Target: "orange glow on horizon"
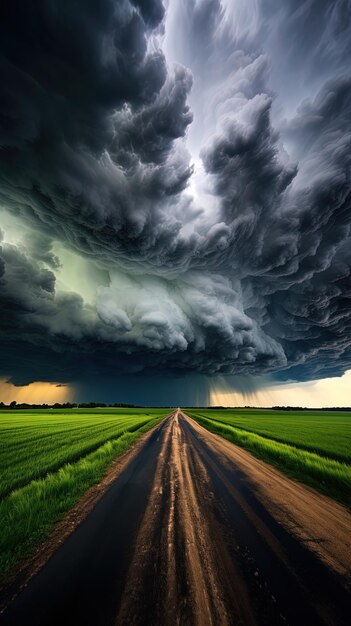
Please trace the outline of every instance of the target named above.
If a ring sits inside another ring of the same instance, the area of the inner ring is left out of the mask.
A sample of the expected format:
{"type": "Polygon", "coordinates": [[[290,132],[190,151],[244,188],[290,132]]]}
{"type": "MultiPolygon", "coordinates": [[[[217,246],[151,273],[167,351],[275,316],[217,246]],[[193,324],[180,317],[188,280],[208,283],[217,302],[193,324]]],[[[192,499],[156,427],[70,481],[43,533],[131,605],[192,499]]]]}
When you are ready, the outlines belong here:
{"type": "Polygon", "coordinates": [[[54,383],[42,382],[36,382],[23,386],[16,386],[6,381],[6,379],[0,379],[0,400],[6,404],[15,401],[18,403],[41,404],[43,403],[52,404],[56,402],[62,403],[72,401],[74,393],[74,391],[71,385],[63,385],[54,383]]]}

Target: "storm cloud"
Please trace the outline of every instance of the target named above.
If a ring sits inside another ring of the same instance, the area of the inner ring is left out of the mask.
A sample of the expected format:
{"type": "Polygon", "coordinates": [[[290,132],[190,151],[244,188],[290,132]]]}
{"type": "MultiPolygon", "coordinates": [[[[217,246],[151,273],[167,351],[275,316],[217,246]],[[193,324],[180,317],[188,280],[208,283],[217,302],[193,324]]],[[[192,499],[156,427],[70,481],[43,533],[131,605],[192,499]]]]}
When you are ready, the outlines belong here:
{"type": "Polygon", "coordinates": [[[1,346],[0,373],[18,385],[40,380],[83,383],[121,376],[171,378],[182,376],[272,376],[280,380],[304,380],[340,375],[351,366],[351,205],[351,77],[350,73],[351,3],[345,0],[334,3],[310,1],[232,3],[218,0],[179,1],[133,0],[64,3],[39,1],[34,3],[15,1],[1,6],[0,70],[2,90],[0,105],[0,194],[2,237],[0,252],[1,346]],[[77,258],[76,281],[71,260],[77,258]]]}

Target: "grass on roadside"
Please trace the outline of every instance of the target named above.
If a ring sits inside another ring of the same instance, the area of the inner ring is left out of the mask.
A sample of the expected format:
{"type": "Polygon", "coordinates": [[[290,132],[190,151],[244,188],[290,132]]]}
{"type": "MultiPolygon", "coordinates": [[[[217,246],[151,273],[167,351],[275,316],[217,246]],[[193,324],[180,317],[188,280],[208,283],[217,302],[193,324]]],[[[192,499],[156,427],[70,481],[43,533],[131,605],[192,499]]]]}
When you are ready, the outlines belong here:
{"type": "Polygon", "coordinates": [[[122,433],[117,439],[112,439],[74,463],[67,463],[55,472],[49,474],[44,478],[30,482],[23,487],[14,491],[0,502],[0,579],[4,578],[14,565],[21,559],[28,555],[33,548],[51,532],[56,522],[61,519],[83,495],[89,487],[98,482],[103,476],[112,460],[119,456],[143,433],[151,428],[161,420],[159,416],[151,419],[137,430],[122,433]]]}
{"type": "Polygon", "coordinates": [[[323,493],[330,496],[344,504],[351,507],[351,465],[287,444],[257,434],[253,432],[243,430],[221,422],[201,416],[195,412],[190,412],[191,416],[207,429],[250,451],[253,455],[272,464],[287,474],[313,487],[323,493]]]}
{"type": "Polygon", "coordinates": [[[102,420],[91,417],[87,420],[79,416],[67,417],[60,420],[43,415],[32,424],[28,421],[22,428],[18,428],[18,418],[12,428],[5,429],[1,422],[1,436],[2,446],[0,456],[0,499],[6,497],[9,493],[24,486],[33,480],[43,478],[48,474],[57,470],[67,463],[72,463],[96,450],[109,440],[117,438],[126,431],[131,432],[138,429],[150,420],[132,417],[126,418],[115,417],[102,420]]]}
{"type": "Polygon", "coordinates": [[[195,413],[203,417],[214,420],[236,428],[255,433],[276,441],[294,446],[332,459],[351,464],[351,411],[316,410],[300,411],[291,410],[287,411],[267,409],[229,409],[213,409],[189,410],[190,414],[195,413]]]}

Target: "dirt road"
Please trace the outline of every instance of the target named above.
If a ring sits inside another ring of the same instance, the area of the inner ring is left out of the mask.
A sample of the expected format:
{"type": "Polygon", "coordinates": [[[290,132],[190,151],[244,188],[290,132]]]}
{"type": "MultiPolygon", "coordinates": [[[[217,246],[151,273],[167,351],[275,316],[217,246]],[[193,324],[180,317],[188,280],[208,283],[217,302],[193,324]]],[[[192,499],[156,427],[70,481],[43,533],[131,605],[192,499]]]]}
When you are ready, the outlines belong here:
{"type": "Polygon", "coordinates": [[[222,626],[231,624],[286,625],[349,624],[351,610],[351,514],[334,502],[284,477],[278,472],[239,448],[208,432],[179,410],[156,428],[89,515],[10,604],[0,620],[4,626],[71,626],[167,625],[222,626]]]}

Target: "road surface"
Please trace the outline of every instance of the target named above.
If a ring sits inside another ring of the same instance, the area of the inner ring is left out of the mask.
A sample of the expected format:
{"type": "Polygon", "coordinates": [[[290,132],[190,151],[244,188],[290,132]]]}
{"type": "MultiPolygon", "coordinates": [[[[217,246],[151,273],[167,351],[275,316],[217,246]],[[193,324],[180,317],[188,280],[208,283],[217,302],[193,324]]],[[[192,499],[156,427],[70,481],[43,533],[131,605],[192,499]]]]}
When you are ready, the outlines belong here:
{"type": "Polygon", "coordinates": [[[154,429],[89,515],[67,539],[21,592],[14,598],[0,618],[0,624],[6,626],[63,626],[176,625],[213,626],[240,625],[345,625],[350,623],[351,607],[350,577],[351,563],[351,515],[343,507],[290,480],[246,452],[204,429],[180,411],[176,411],[154,429]]]}

